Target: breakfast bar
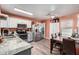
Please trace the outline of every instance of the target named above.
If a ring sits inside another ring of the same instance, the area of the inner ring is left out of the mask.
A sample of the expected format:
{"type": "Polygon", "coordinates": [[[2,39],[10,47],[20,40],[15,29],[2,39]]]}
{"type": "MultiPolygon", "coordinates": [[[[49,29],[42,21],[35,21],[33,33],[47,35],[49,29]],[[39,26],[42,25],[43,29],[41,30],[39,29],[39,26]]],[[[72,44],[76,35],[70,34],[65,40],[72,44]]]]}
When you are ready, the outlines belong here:
{"type": "Polygon", "coordinates": [[[0,55],[30,55],[31,53],[31,51],[32,45],[31,45],[28,43],[24,41],[17,36],[12,37],[8,36],[7,36],[3,38],[3,41],[0,45],[0,55]]]}

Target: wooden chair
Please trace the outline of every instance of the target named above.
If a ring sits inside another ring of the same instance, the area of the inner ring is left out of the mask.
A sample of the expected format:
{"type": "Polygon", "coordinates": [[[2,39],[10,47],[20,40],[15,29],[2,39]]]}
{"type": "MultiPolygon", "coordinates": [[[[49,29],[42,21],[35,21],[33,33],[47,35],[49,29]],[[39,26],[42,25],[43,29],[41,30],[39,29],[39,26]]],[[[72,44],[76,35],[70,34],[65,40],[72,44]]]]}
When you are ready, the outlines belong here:
{"type": "Polygon", "coordinates": [[[50,52],[52,55],[53,46],[53,42],[51,38],[50,40],[50,52]]]}
{"type": "Polygon", "coordinates": [[[63,39],[63,49],[62,54],[67,55],[74,55],[79,54],[79,49],[76,49],[76,47],[75,43],[76,45],[75,40],[71,39],[63,39]]]}
{"type": "Polygon", "coordinates": [[[52,39],[50,39],[50,53],[52,53],[53,48],[55,48],[59,50],[60,52],[61,55],[61,49],[62,51],[61,46],[62,48],[62,43],[56,40],[55,41],[53,35],[52,34],[52,39]]]}
{"type": "Polygon", "coordinates": [[[54,39],[53,35],[51,35],[52,37],[50,40],[50,52],[51,54],[54,46],[55,41],[54,43],[54,39]]]}

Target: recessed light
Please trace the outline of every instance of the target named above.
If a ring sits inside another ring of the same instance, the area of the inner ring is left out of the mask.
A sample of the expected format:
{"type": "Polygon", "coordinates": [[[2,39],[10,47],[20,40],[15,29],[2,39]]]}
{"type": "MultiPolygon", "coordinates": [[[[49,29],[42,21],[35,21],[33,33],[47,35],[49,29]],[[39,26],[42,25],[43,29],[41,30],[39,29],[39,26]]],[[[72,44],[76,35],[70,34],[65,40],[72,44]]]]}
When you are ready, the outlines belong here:
{"type": "Polygon", "coordinates": [[[26,11],[16,8],[14,8],[14,10],[19,12],[24,13],[30,15],[34,15],[31,13],[26,11]]]}

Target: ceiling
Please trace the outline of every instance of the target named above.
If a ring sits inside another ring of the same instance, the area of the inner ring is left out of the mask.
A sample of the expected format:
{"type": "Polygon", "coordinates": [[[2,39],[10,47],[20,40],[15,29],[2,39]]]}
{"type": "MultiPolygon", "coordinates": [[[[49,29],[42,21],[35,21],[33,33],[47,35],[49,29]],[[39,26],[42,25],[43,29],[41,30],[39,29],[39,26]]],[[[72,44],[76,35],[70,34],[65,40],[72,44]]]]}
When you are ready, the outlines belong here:
{"type": "Polygon", "coordinates": [[[72,14],[77,13],[79,12],[79,4],[1,4],[2,9],[3,9],[7,12],[9,12],[20,15],[25,16],[27,16],[41,19],[46,19],[50,17],[51,16],[56,16],[61,17],[59,16],[64,16],[72,14]],[[14,8],[16,8],[29,12],[33,14],[32,16],[31,16],[27,14],[21,13],[14,10],[14,8]]]}

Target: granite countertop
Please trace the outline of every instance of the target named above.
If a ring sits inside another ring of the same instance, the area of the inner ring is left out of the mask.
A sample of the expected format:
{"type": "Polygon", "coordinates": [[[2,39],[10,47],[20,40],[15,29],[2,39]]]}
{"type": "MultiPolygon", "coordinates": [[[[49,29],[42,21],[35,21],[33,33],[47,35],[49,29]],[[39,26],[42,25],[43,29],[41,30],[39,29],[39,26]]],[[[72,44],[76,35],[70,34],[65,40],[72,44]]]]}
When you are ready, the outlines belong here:
{"type": "Polygon", "coordinates": [[[3,41],[4,42],[0,44],[0,55],[12,55],[27,49],[32,48],[32,47],[33,46],[28,43],[24,41],[17,36],[13,37],[12,38],[10,37],[4,37],[3,41]]]}

